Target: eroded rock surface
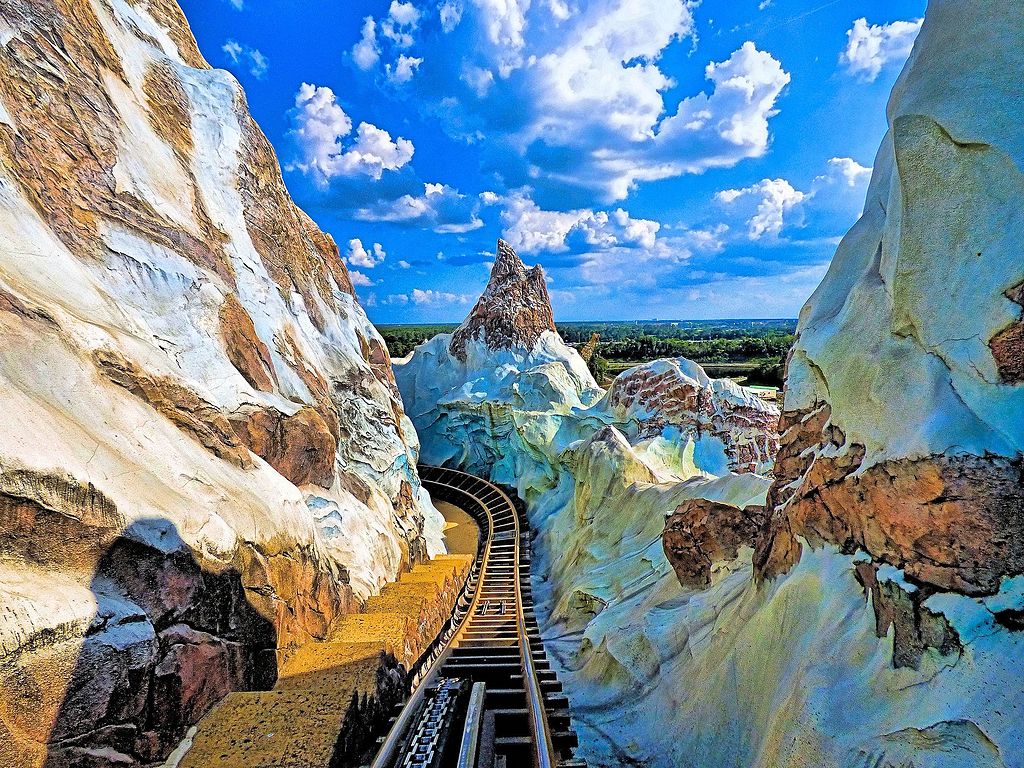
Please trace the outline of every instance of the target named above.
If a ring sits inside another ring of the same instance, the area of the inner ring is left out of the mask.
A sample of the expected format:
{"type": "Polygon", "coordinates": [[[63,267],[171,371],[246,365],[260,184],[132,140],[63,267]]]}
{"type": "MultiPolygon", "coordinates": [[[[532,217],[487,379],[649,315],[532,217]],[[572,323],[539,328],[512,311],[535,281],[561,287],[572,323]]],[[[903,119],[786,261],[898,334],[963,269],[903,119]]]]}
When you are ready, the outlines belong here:
{"type": "Polygon", "coordinates": [[[159,764],[192,723],[229,691],[270,686],[276,673],[275,651],[322,638],[332,622],[424,554],[440,548],[440,523],[415,475],[416,438],[399,399],[383,342],[360,310],[335,245],[290,201],[271,147],[251,118],[238,82],[204,62],[181,11],[172,0],[32,0],[0,6],[0,411],[5,415],[0,450],[0,767],[159,764]]]}
{"type": "Polygon", "coordinates": [[[556,331],[543,271],[539,264],[528,271],[512,246],[499,239],[496,258],[487,287],[466,320],[452,336],[448,351],[464,362],[467,356],[466,346],[472,340],[482,341],[491,350],[520,347],[530,349],[536,345],[544,333],[556,331]]]}
{"type": "Polygon", "coordinates": [[[935,588],[979,595],[997,591],[1003,578],[1024,572],[1024,477],[1022,473],[1024,388],[1021,384],[1021,287],[1024,277],[1018,245],[1024,228],[1018,205],[1024,194],[1024,149],[1017,126],[1024,115],[1004,73],[1022,67],[1020,33],[1024,12],[1018,3],[998,2],[999,25],[963,24],[955,2],[932,2],[919,41],[893,92],[888,109],[890,127],[877,158],[863,216],[841,244],[827,276],[802,311],[797,343],[789,365],[785,403],[783,449],[772,499],[775,508],[774,535],[759,559],[767,577],[786,571],[800,555],[796,537],[839,544],[846,551],[860,548],[935,588]]]}

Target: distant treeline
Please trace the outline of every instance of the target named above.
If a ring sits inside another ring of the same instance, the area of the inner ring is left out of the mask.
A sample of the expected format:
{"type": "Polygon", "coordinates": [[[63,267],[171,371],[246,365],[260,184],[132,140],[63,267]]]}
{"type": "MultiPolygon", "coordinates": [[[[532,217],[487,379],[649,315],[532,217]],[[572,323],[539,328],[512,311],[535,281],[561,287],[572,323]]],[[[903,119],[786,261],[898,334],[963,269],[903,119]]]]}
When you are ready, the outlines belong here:
{"type": "MultiPolygon", "coordinates": [[[[589,341],[593,332],[602,336],[591,367],[597,374],[624,369],[624,363],[640,363],[664,357],[685,357],[702,364],[744,364],[738,372],[748,383],[781,386],[784,360],[793,342],[796,320],[716,320],[710,321],[580,322],[558,324],[558,330],[567,343],[579,347],[589,341]],[[607,362],[618,363],[608,367],[607,362]]],[[[404,357],[417,345],[440,333],[451,333],[457,326],[453,324],[378,326],[393,357],[404,357]]]]}

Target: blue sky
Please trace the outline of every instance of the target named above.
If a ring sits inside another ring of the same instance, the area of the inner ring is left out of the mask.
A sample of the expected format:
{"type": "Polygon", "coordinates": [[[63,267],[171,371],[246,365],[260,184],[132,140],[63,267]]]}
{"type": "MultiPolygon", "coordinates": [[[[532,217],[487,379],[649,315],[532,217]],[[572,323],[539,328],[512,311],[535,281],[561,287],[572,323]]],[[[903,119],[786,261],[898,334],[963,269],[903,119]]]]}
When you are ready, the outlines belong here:
{"type": "Polygon", "coordinates": [[[875,151],[885,131],[884,106],[917,32],[926,0],[389,0],[181,0],[207,60],[234,73],[246,90],[252,112],[278,151],[292,196],[338,242],[368,313],[377,322],[460,321],[485,285],[497,236],[510,240],[527,262],[544,264],[558,320],[671,318],[794,317],[821,277],[838,241],[860,213],[875,151]]]}

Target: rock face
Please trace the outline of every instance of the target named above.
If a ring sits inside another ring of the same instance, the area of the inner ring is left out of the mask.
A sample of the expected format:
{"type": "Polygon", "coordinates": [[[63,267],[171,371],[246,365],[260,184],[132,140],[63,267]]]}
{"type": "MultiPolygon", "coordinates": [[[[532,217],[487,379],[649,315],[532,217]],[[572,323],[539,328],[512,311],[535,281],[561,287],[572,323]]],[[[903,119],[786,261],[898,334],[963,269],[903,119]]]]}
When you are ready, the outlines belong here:
{"type": "Polygon", "coordinates": [[[704,458],[701,464],[714,474],[726,474],[730,471],[768,473],[772,470],[779,445],[776,431],[779,418],[777,409],[726,378],[712,381],[697,364],[681,358],[673,360],[661,360],[634,368],[615,379],[607,394],[605,408],[616,415],[633,438],[642,439],[656,437],[672,427],[678,431],[678,440],[691,439],[704,458]],[[711,468],[713,457],[720,459],[718,466],[711,468]]]}
{"type": "Polygon", "coordinates": [[[0,7],[0,410],[5,414],[0,449],[0,766],[158,764],[193,723],[228,691],[269,687],[276,676],[275,650],[323,637],[329,623],[440,543],[440,523],[415,477],[417,441],[401,404],[382,341],[359,308],[333,241],[290,201],[270,145],[250,117],[238,82],[204,62],[180,10],[171,0],[29,0],[0,7]]]}
{"type": "Polygon", "coordinates": [[[773,535],[759,554],[759,565],[769,578],[791,567],[801,551],[795,537],[837,544],[848,553],[861,548],[925,585],[970,594],[992,594],[1006,577],[1024,573],[1024,396],[1021,301],[1024,271],[1018,244],[1024,231],[1018,205],[1024,193],[1024,144],[1018,127],[1024,112],[1007,72],[1020,70],[1024,12],[1019,3],[999,2],[992,9],[1001,19],[994,27],[961,23],[958,4],[933,0],[913,55],[893,91],[888,110],[890,129],[878,155],[863,217],[843,241],[826,278],[802,311],[797,344],[789,365],[785,402],[783,450],[771,499],[775,510],[773,535]]]}
{"type": "Polygon", "coordinates": [[[514,250],[507,242],[499,239],[496,258],[487,287],[468,317],[453,335],[449,347],[451,354],[464,362],[467,357],[467,345],[472,340],[482,341],[491,351],[518,348],[533,349],[546,332],[557,333],[543,271],[538,265],[528,271],[514,250]]]}

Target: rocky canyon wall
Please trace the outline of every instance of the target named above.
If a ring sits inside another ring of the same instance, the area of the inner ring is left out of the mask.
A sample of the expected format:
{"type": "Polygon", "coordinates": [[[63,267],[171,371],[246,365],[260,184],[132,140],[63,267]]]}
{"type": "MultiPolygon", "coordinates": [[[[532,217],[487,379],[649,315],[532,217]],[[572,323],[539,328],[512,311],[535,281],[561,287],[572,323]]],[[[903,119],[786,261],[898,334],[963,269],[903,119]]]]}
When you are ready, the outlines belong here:
{"type": "Polygon", "coordinates": [[[171,0],[28,0],[0,5],[0,414],[0,766],[135,765],[158,763],[191,724],[231,689],[268,687],[276,674],[275,650],[322,638],[333,618],[372,594],[411,562],[441,547],[440,521],[415,476],[417,439],[403,410],[384,344],[361,311],[333,241],[290,201],[270,145],[253,121],[237,81],[203,61],[180,8],[171,0]]]}
{"type": "Polygon", "coordinates": [[[1024,572],[1024,395],[1022,299],[1024,268],[1018,249],[1024,226],[1019,207],[1024,197],[1022,111],[1016,74],[1024,68],[1024,8],[1013,2],[992,3],[985,17],[964,22],[958,3],[932,0],[918,43],[892,94],[888,109],[890,128],[878,155],[862,218],[842,242],[826,278],[802,311],[798,341],[789,365],[783,424],[783,449],[772,499],[776,517],[772,536],[760,552],[759,563],[768,577],[786,571],[800,555],[797,537],[836,544],[849,553],[861,548],[931,588],[978,595],[997,592],[1002,578],[1024,572]]]}

